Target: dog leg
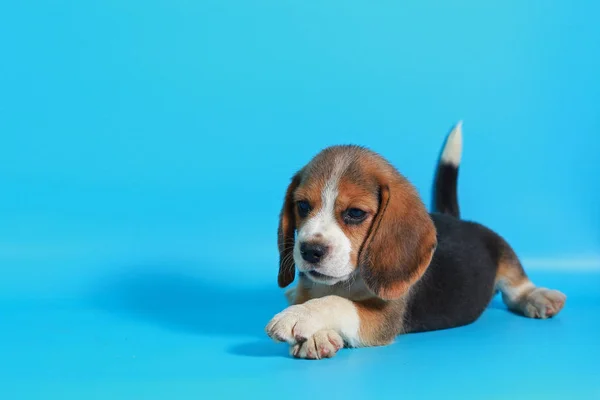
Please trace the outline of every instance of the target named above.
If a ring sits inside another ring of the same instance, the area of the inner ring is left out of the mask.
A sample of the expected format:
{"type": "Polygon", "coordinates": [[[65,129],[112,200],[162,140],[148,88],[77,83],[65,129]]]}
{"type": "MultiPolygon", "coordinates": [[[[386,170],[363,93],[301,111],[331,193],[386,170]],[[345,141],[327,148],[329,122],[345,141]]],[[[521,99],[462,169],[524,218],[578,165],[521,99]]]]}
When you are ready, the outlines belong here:
{"type": "Polygon", "coordinates": [[[558,314],[564,306],[567,297],[559,291],[545,288],[537,287],[530,281],[518,260],[514,257],[504,257],[500,263],[496,280],[496,288],[501,292],[504,303],[512,310],[530,318],[538,318],[543,319],[550,318],[558,314]]]}
{"type": "Polygon", "coordinates": [[[266,331],[271,338],[280,342],[286,342],[290,345],[295,356],[305,358],[318,358],[331,357],[341,348],[340,343],[345,343],[351,346],[360,343],[359,331],[360,325],[360,315],[353,301],[337,296],[331,295],[322,298],[318,298],[307,301],[302,304],[293,305],[274,316],[267,326],[266,331]],[[315,346],[315,351],[310,351],[311,346],[315,346]],[[319,352],[319,347],[324,348],[323,352],[319,352]]]}

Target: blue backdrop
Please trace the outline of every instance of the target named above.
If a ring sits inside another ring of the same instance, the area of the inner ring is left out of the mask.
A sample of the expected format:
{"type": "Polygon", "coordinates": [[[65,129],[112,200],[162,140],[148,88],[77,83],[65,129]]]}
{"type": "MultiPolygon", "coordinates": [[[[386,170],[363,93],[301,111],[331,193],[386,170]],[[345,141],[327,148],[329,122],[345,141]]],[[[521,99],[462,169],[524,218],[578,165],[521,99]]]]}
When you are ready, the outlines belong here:
{"type": "MultiPolygon", "coordinates": [[[[257,390],[276,384],[247,372],[270,374],[275,368],[306,376],[322,369],[344,377],[395,358],[408,357],[415,391],[427,373],[420,361],[445,348],[444,340],[461,341],[486,336],[476,329],[507,329],[507,324],[525,324],[533,341],[556,324],[535,325],[499,310],[466,336],[460,331],[406,339],[395,351],[375,349],[345,353],[328,364],[300,364],[283,357],[287,349],[267,343],[261,327],[285,304],[276,288],[276,225],[283,194],[291,175],[324,146],[342,143],[363,144],[385,155],[416,185],[429,204],[430,187],[440,147],[452,124],[464,119],[464,156],[458,188],[463,217],[483,222],[508,238],[534,275],[562,269],[570,274],[546,279],[572,288],[569,298],[594,299],[600,264],[600,46],[599,3],[590,1],[379,1],[164,1],[110,0],[106,1],[25,1],[0,3],[0,301],[1,351],[12,356],[1,368],[7,387],[24,397],[50,391],[81,399],[98,389],[105,396],[147,396],[169,393],[185,398],[234,380],[257,390]],[[211,299],[230,304],[221,312],[214,312],[211,299]],[[236,317],[235,301],[252,309],[236,317]],[[243,335],[254,337],[256,345],[241,344],[243,335]]],[[[600,354],[596,341],[561,332],[560,340],[587,344],[571,361],[580,365],[583,355],[600,354]]],[[[487,352],[497,342],[463,350],[459,357],[487,352]]],[[[591,372],[585,368],[564,385],[570,390],[591,372]]],[[[371,390],[368,380],[355,379],[353,390],[371,390]]],[[[542,370],[542,384],[565,371],[542,370]]]]}

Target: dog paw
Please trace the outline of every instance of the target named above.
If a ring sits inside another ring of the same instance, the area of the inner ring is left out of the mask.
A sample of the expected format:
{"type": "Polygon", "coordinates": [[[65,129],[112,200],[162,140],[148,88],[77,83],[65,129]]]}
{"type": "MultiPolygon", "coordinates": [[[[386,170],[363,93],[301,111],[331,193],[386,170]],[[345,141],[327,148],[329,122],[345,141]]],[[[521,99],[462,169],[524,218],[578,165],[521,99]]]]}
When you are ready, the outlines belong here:
{"type": "Polygon", "coordinates": [[[305,305],[295,305],[287,308],[273,317],[266,327],[266,331],[269,337],[278,342],[286,342],[292,345],[305,342],[310,338],[318,331],[324,328],[317,315],[309,310],[305,305]]]}
{"type": "Polygon", "coordinates": [[[562,293],[556,290],[552,290],[544,288],[536,288],[523,299],[522,311],[527,317],[543,319],[550,318],[558,314],[564,306],[567,297],[562,293]]]}
{"type": "Polygon", "coordinates": [[[344,346],[344,342],[341,336],[334,330],[320,330],[303,342],[294,345],[290,347],[290,355],[296,358],[307,359],[316,359],[331,358],[344,346]]]}

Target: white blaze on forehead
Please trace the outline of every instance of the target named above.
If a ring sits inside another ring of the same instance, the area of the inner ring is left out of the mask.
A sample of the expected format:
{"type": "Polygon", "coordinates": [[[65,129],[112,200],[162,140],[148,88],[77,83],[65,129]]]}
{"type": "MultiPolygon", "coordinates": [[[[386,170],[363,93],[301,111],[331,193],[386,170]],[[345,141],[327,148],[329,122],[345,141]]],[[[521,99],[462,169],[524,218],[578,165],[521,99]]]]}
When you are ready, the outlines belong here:
{"type": "Polygon", "coordinates": [[[349,157],[338,156],[335,161],[332,171],[321,192],[321,206],[316,215],[308,220],[303,227],[299,235],[299,239],[308,239],[317,234],[321,234],[325,236],[329,233],[333,233],[336,229],[343,233],[337,223],[335,213],[335,205],[338,194],[338,184],[343,173],[350,163],[349,157]]]}
{"type": "MultiPolygon", "coordinates": [[[[338,187],[340,179],[344,172],[351,162],[351,158],[345,155],[341,155],[336,158],[331,173],[322,189],[321,196],[321,207],[314,216],[308,219],[298,233],[297,249],[299,242],[305,241],[316,240],[329,247],[329,253],[319,266],[319,271],[327,275],[334,277],[340,277],[345,276],[351,272],[353,268],[349,265],[350,261],[351,243],[349,239],[338,224],[335,213],[335,206],[338,193],[338,187]]],[[[295,256],[299,254],[299,250],[297,250],[295,256]]]]}

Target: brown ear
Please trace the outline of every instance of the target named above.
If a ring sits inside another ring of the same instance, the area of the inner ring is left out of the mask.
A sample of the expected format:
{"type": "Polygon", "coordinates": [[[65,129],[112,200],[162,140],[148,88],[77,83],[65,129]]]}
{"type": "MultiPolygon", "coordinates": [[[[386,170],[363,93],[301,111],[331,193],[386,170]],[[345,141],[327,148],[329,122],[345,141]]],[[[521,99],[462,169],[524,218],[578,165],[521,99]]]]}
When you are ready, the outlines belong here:
{"type": "Polygon", "coordinates": [[[416,191],[408,182],[394,176],[389,182],[380,182],[380,205],[358,259],[363,279],[369,289],[382,299],[389,300],[402,297],[415,282],[423,275],[430,263],[437,244],[436,229],[423,203],[420,199],[416,191]]]}
{"type": "Polygon", "coordinates": [[[295,265],[293,257],[293,251],[295,243],[295,232],[296,228],[295,213],[293,194],[301,181],[298,173],[293,178],[287,189],[280,215],[278,230],[279,268],[278,279],[278,286],[283,288],[292,283],[295,277],[295,265]]]}

